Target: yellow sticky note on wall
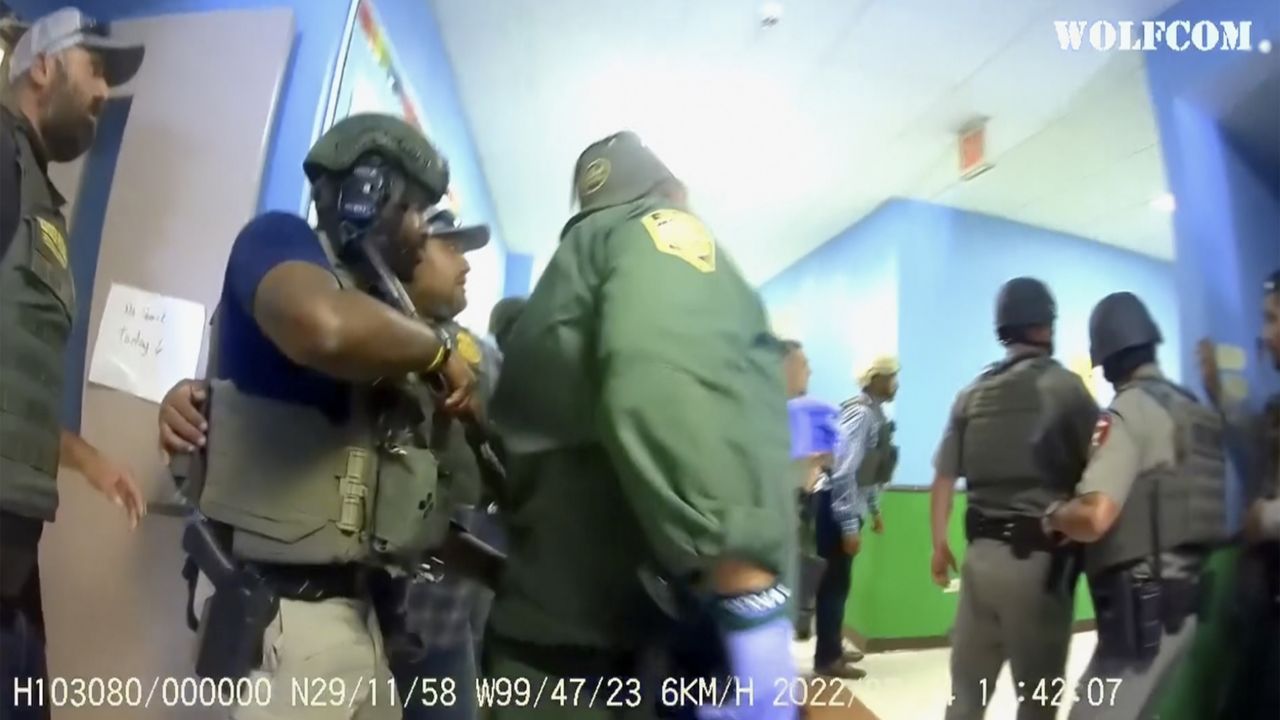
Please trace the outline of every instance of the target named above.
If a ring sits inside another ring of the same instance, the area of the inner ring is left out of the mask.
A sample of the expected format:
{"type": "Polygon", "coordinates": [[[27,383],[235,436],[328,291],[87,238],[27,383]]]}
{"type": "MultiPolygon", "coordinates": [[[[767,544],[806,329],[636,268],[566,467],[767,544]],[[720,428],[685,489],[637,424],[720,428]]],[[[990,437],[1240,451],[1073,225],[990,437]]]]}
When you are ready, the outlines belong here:
{"type": "Polygon", "coordinates": [[[1216,344],[1215,349],[1216,360],[1220,372],[1241,372],[1245,369],[1247,362],[1247,354],[1243,347],[1227,344],[1216,344]]]}
{"type": "Polygon", "coordinates": [[[1097,401],[1098,397],[1098,391],[1096,377],[1089,357],[1084,355],[1075,356],[1070,362],[1069,367],[1071,371],[1079,376],[1090,393],[1097,401]]]}

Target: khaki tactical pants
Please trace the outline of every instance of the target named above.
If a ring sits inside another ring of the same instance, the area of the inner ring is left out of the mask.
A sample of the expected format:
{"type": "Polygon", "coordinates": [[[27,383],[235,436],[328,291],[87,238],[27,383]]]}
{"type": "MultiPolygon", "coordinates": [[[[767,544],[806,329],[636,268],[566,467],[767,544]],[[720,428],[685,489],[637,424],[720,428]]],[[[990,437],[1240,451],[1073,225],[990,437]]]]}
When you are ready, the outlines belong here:
{"type": "Polygon", "coordinates": [[[394,687],[375,613],[367,601],[333,597],[318,603],[281,599],[279,612],[264,634],[262,669],[251,674],[250,680],[256,683],[265,677],[271,683],[271,703],[267,705],[248,705],[236,708],[231,715],[232,720],[291,720],[295,718],[330,720],[398,720],[402,714],[400,699],[393,694],[394,687]]]}
{"type": "Polygon", "coordinates": [[[1070,696],[1070,687],[1063,687],[1069,680],[1063,678],[1069,647],[1073,614],[1073,597],[1047,592],[1048,576],[1053,557],[1046,552],[1034,552],[1024,559],[1015,558],[1011,546],[992,539],[977,539],[969,544],[961,574],[961,593],[953,633],[950,665],[953,700],[946,713],[947,720],[979,720],[992,700],[996,680],[1005,661],[1009,660],[1015,692],[1024,697],[1017,714],[1018,720],[1053,720],[1058,709],[1051,704],[1043,705],[1032,700],[1038,685],[1043,681],[1049,698],[1070,696]]]}

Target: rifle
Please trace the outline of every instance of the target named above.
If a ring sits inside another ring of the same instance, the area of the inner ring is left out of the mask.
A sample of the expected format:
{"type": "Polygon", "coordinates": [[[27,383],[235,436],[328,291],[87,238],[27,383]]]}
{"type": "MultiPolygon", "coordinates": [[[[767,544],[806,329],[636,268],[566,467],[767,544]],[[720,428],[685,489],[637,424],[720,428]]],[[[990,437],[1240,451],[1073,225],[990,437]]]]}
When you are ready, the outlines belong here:
{"type": "MultiPolygon", "coordinates": [[[[455,563],[463,574],[493,587],[505,561],[505,555],[468,532],[458,523],[451,521],[448,536],[438,555],[427,558],[420,568],[424,577],[434,580],[440,579],[435,567],[455,563]]],[[[436,374],[426,379],[417,373],[411,373],[393,383],[402,402],[393,403],[391,413],[399,416],[384,424],[390,431],[384,442],[391,448],[404,441],[420,423],[430,419],[428,413],[447,390],[441,377],[436,374]]],[[[409,318],[422,321],[404,287],[378,249],[377,244],[366,237],[359,241],[347,243],[341,250],[354,260],[352,266],[375,295],[409,318]]],[[[480,461],[482,474],[498,481],[505,479],[505,471],[493,447],[488,431],[472,416],[462,420],[468,441],[480,461]]]]}

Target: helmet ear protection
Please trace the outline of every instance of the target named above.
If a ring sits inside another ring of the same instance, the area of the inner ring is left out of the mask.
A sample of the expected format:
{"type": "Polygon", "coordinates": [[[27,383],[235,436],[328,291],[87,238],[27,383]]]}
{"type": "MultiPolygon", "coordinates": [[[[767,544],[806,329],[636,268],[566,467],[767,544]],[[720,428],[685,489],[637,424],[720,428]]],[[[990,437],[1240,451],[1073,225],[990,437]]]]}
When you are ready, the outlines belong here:
{"type": "MultiPolygon", "coordinates": [[[[338,188],[337,207],[339,218],[344,227],[344,231],[350,229],[362,234],[372,226],[380,216],[390,196],[390,181],[388,169],[380,156],[365,156],[349,172],[338,188]]],[[[344,245],[346,240],[355,238],[344,237],[344,245]]]]}
{"type": "Polygon", "coordinates": [[[411,277],[417,254],[400,242],[399,224],[385,232],[374,232],[380,223],[387,224],[386,207],[405,195],[405,185],[394,168],[386,163],[381,156],[371,154],[360,158],[337,186],[336,211],[341,246],[338,254],[357,261],[371,251],[379,255],[397,278],[405,282],[411,277]]]}

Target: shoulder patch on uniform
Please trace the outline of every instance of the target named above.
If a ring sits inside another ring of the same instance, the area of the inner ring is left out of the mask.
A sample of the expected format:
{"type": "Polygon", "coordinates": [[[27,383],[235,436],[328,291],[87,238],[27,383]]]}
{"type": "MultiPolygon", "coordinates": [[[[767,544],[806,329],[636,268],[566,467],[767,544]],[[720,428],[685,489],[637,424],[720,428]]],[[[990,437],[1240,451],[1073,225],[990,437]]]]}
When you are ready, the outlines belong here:
{"type": "Polygon", "coordinates": [[[468,331],[460,330],[455,341],[457,353],[469,364],[474,366],[479,365],[483,357],[479,345],[468,331]]]}
{"type": "Polygon", "coordinates": [[[676,210],[658,210],[643,217],[642,222],[657,249],[661,252],[677,257],[704,273],[714,272],[716,265],[715,250],[715,242],[710,233],[700,220],[691,214],[676,210]]]}
{"type": "Polygon", "coordinates": [[[54,224],[43,218],[37,217],[37,221],[42,243],[62,269],[67,269],[69,260],[64,236],[54,224]]]}

